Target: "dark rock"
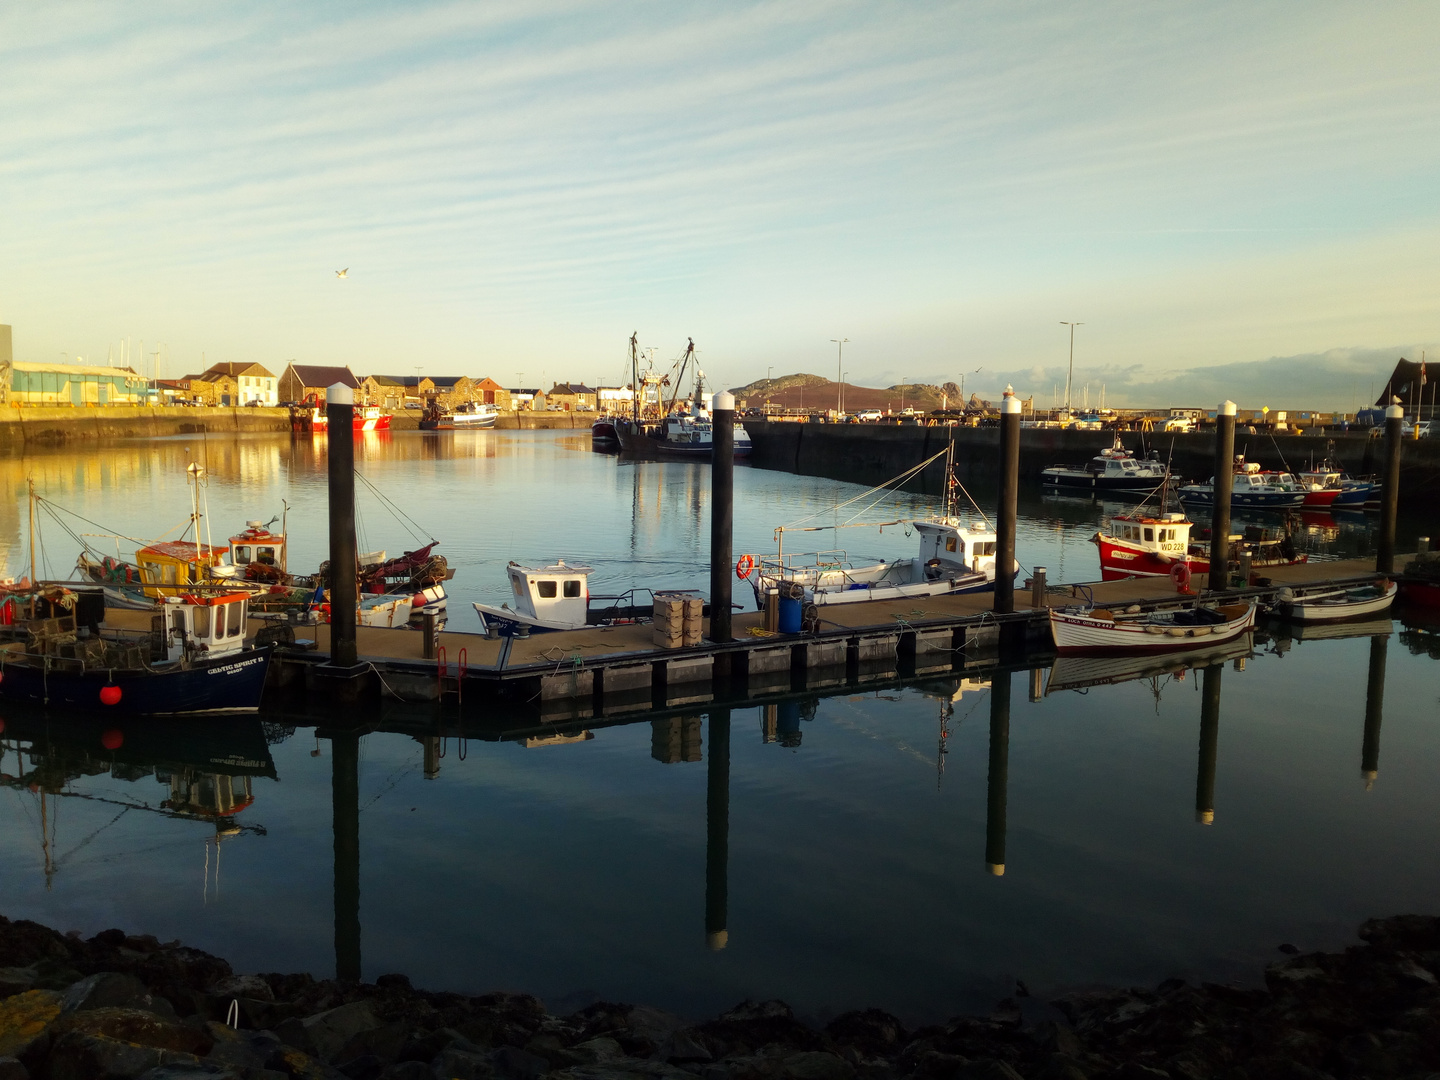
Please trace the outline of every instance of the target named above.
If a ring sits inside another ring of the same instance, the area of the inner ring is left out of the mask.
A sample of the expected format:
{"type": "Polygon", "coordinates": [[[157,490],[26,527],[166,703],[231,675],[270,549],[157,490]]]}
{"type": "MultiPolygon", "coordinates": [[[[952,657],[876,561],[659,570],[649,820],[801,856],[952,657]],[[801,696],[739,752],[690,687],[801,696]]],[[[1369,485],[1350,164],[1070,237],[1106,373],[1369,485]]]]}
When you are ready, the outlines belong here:
{"type": "Polygon", "coordinates": [[[892,1054],[898,1051],[908,1039],[906,1029],[898,1018],[880,1009],[871,1008],[842,1014],[826,1025],[825,1033],[839,1045],[854,1047],[869,1056],[880,1056],[892,1054]]]}
{"type": "Polygon", "coordinates": [[[199,1059],[195,1055],[82,1030],[69,1030],[54,1039],[45,1060],[45,1076],[51,1080],[126,1080],[164,1064],[180,1064],[199,1065],[199,1059]]]}
{"type": "MultiPolygon", "coordinates": [[[[288,1019],[276,1028],[276,1034],[283,1042],[325,1062],[333,1064],[353,1038],[381,1026],[368,1002],[359,1001],[338,1006],[302,1020],[288,1019]]],[[[396,1048],[397,1054],[402,1037],[396,1035],[396,1048]]]]}
{"type": "Polygon", "coordinates": [[[221,979],[207,988],[206,993],[215,997],[233,999],[244,998],[272,1003],[275,999],[271,985],[263,976],[252,974],[247,975],[231,975],[221,979]]]}
{"type": "Polygon", "coordinates": [[[102,1007],[59,1016],[50,1026],[50,1034],[57,1039],[72,1034],[95,1036],[134,1045],[203,1058],[213,1048],[214,1038],[208,1031],[165,1019],[145,1010],[114,1007],[102,1007]]]}
{"type": "Polygon", "coordinates": [[[70,946],[63,937],[49,928],[27,920],[12,921],[0,917],[0,967],[29,967],[44,959],[59,959],[69,962],[71,953],[70,946]]]}
{"type": "Polygon", "coordinates": [[[803,1051],[788,1056],[783,1059],[784,1076],[797,1080],[853,1080],[855,1073],[853,1065],[833,1053],[818,1051],[803,1051]]]}
{"type": "Polygon", "coordinates": [[[1381,919],[1368,920],[1359,928],[1359,937],[1373,947],[1384,950],[1425,951],[1440,949],[1440,919],[1428,916],[1412,915],[1402,915],[1381,919]]]}
{"type": "Polygon", "coordinates": [[[0,968],[0,998],[9,997],[35,988],[37,973],[34,966],[0,968]]]}
{"type": "Polygon", "coordinates": [[[1045,1058],[1039,1066],[1030,1073],[1030,1080],[1088,1080],[1088,1073],[1081,1067],[1081,1063],[1073,1057],[1060,1053],[1052,1053],[1045,1058]]]}
{"type": "Polygon", "coordinates": [[[62,1000],[62,1015],[102,1008],[120,1008],[146,1011],[172,1022],[179,1021],[173,1005],[164,998],[151,994],[145,985],[132,975],[110,972],[101,972],[86,977],[68,988],[62,1000]]]}
{"type": "Polygon", "coordinates": [[[1035,1025],[1028,1033],[1030,1040],[1044,1050],[1074,1058],[1082,1052],[1080,1039],[1069,1025],[1046,1019],[1035,1025]]]}
{"type": "Polygon", "coordinates": [[[1278,950],[1288,955],[1297,955],[1301,950],[1295,945],[1288,943],[1283,943],[1278,946],[1278,950]]]}
{"type": "Polygon", "coordinates": [[[504,1046],[492,1052],[489,1056],[489,1061],[496,1074],[509,1080],[534,1080],[552,1069],[550,1062],[540,1056],[512,1046],[504,1046]]]}
{"type": "Polygon", "coordinates": [[[378,1080],[385,1066],[381,1060],[373,1054],[367,1053],[342,1061],[337,1067],[339,1071],[350,1080],[378,1080]]]}
{"type": "Polygon", "coordinates": [[[1007,1063],[993,1058],[974,1060],[958,1068],[954,1074],[955,1080],[1024,1080],[1020,1073],[1007,1063]]]}
{"type": "Polygon", "coordinates": [[[417,1061],[403,1061],[387,1067],[381,1074],[381,1080],[435,1080],[435,1074],[428,1064],[417,1061]]]}
{"type": "Polygon", "coordinates": [[[658,1060],[674,1063],[686,1063],[707,1062],[713,1060],[715,1054],[702,1035],[692,1029],[681,1029],[670,1034],[653,1056],[658,1060]]]}
{"type": "Polygon", "coordinates": [[[47,1028],[60,1014],[62,998],[58,993],[48,990],[31,990],[0,1000],[0,1057],[13,1057],[24,1061],[36,1043],[48,1038],[47,1028]]]}
{"type": "Polygon", "coordinates": [[[413,988],[410,979],[403,974],[393,973],[380,975],[377,979],[375,984],[378,988],[400,990],[406,992],[411,992],[413,988]]]}
{"type": "Polygon", "coordinates": [[[469,1050],[453,1045],[445,1048],[435,1058],[431,1066],[433,1077],[444,1077],[450,1080],[486,1080],[496,1074],[486,1052],[469,1050]]]}
{"type": "Polygon", "coordinates": [[[775,999],[757,1003],[749,1000],[744,1001],[721,1015],[718,1019],[722,1022],[732,1022],[741,1023],[779,1019],[788,1020],[793,1019],[793,1010],[783,1001],[775,999]]]}
{"type": "Polygon", "coordinates": [[[0,1080],[30,1080],[30,1074],[23,1064],[15,1058],[11,1057],[0,1058],[0,1080]]]}
{"type": "MultiPolygon", "coordinates": [[[[158,1066],[143,1073],[137,1080],[256,1080],[252,1074],[245,1074],[232,1068],[201,1063],[197,1065],[172,1064],[158,1066]]],[[[271,1074],[278,1077],[284,1074],[271,1074]]]]}

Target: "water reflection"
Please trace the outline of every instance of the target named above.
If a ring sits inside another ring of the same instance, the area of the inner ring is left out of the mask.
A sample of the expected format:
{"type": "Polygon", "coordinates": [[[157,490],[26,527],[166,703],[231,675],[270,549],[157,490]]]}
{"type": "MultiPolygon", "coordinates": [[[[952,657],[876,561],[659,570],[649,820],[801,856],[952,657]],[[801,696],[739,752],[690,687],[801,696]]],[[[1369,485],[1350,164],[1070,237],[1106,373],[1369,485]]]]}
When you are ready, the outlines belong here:
{"type": "Polygon", "coordinates": [[[987,777],[986,827],[985,862],[990,874],[1001,877],[1005,874],[1006,825],[1012,672],[1006,671],[994,676],[991,681],[991,701],[989,735],[989,761],[987,777]]]}
{"type": "Polygon", "coordinates": [[[726,948],[729,942],[728,921],[729,806],[730,792],[730,750],[731,718],[729,710],[717,709],[710,713],[709,752],[706,795],[706,850],[705,927],[707,947],[715,951],[726,948]]]}

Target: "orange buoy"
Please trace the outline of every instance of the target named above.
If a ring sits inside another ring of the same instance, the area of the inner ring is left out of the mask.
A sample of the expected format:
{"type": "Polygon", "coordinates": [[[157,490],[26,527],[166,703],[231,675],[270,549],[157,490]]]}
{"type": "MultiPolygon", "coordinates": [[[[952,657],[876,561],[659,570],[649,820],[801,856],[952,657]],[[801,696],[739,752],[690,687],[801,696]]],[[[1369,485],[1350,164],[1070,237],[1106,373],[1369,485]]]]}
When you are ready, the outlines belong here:
{"type": "Polygon", "coordinates": [[[111,684],[101,687],[99,694],[99,698],[102,704],[109,706],[117,705],[120,701],[122,696],[122,690],[118,685],[111,684]]]}

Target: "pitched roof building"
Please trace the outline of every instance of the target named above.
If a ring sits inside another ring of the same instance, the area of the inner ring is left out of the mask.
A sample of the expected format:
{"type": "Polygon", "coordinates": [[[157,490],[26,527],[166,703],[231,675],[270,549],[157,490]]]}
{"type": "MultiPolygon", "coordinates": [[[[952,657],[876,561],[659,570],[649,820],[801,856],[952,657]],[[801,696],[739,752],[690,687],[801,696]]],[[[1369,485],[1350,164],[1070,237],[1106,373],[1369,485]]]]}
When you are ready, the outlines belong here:
{"type": "Polygon", "coordinates": [[[302,365],[290,363],[280,378],[278,388],[279,399],[286,401],[302,402],[312,393],[318,403],[324,404],[326,387],[338,383],[357,389],[361,385],[347,366],[302,365]]]}

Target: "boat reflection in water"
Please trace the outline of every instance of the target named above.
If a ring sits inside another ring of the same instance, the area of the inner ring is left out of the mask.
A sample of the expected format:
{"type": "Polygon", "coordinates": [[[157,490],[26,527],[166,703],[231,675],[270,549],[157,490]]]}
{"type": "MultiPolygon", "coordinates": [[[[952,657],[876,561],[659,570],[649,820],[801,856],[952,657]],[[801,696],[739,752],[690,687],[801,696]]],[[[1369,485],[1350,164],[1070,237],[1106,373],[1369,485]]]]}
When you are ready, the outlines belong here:
{"type": "MultiPolygon", "coordinates": [[[[215,846],[214,888],[218,891],[220,840],[244,834],[266,835],[264,826],[238,818],[255,800],[253,781],[256,777],[277,779],[269,745],[292,735],[294,728],[263,724],[257,718],[216,717],[202,724],[156,719],[134,720],[127,723],[70,718],[11,708],[0,722],[0,785],[29,794],[36,800],[47,889],[64,861],[56,828],[58,801],[73,798],[113,803],[125,812],[140,811],[166,818],[214,823],[214,835],[206,839],[206,892],[211,889],[210,844],[215,846]],[[83,791],[71,785],[74,780],[101,775],[136,786],[150,779],[168,788],[168,795],[155,806],[141,792],[106,795],[83,791]]],[[[75,837],[71,852],[89,843],[90,837],[75,837]]]]}

